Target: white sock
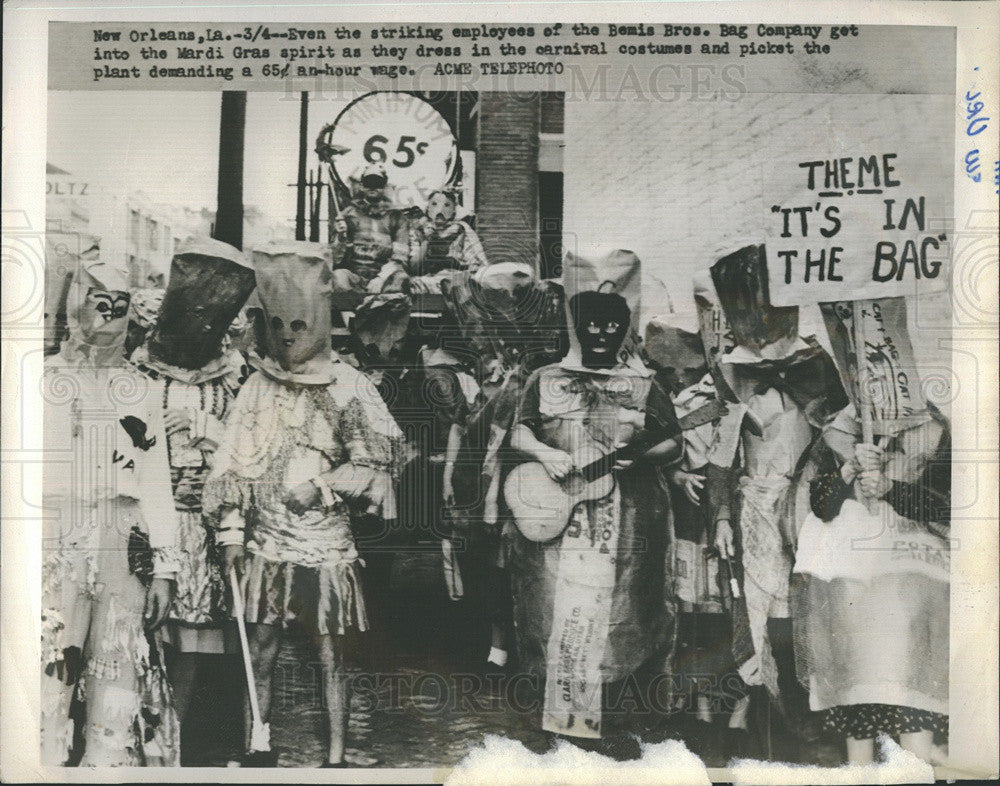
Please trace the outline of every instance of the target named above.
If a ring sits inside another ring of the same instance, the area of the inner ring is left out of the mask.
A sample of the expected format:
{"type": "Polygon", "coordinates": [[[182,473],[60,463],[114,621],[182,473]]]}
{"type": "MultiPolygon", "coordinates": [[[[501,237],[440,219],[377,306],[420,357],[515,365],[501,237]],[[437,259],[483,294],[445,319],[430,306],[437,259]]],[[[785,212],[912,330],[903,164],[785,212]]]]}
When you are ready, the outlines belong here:
{"type": "Polygon", "coordinates": [[[501,667],[505,666],[508,656],[507,651],[491,646],[487,661],[501,667]]]}
{"type": "Polygon", "coordinates": [[[696,716],[699,721],[710,723],[712,722],[711,708],[710,704],[709,697],[704,695],[698,695],[696,703],[696,716]]]}
{"type": "Polygon", "coordinates": [[[731,729],[741,729],[745,730],[747,727],[747,715],[750,705],[750,696],[743,696],[738,701],[730,718],[728,726],[731,729]]]}

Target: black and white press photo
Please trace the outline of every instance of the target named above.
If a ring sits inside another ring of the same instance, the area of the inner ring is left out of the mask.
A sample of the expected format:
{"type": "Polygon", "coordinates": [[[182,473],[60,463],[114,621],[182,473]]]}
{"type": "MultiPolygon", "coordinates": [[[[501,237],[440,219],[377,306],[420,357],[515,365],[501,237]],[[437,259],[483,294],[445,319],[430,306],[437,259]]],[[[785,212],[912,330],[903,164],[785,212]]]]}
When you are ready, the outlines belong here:
{"type": "Polygon", "coordinates": [[[969,724],[966,635],[988,633],[990,611],[967,621],[971,553],[990,559],[989,476],[996,476],[985,410],[996,394],[990,356],[960,347],[990,320],[989,255],[998,217],[981,208],[996,192],[997,63],[977,58],[958,21],[876,24],[845,9],[785,18],[652,13],[576,16],[580,7],[487,22],[444,13],[362,17],[330,6],[283,19],[187,16],[190,6],[135,15],[72,14],[45,24],[48,69],[42,134],[44,222],[23,225],[16,267],[36,270],[33,321],[5,307],[5,336],[34,341],[11,413],[38,426],[4,433],[19,466],[23,512],[11,519],[37,539],[32,618],[41,657],[19,659],[20,680],[38,685],[31,756],[47,775],[187,767],[195,780],[325,767],[391,781],[394,769],[477,783],[488,755],[516,769],[557,761],[615,772],[666,754],[724,780],[744,762],[824,768],[834,783],[861,765],[910,767],[914,777],[970,777],[969,724]]]}

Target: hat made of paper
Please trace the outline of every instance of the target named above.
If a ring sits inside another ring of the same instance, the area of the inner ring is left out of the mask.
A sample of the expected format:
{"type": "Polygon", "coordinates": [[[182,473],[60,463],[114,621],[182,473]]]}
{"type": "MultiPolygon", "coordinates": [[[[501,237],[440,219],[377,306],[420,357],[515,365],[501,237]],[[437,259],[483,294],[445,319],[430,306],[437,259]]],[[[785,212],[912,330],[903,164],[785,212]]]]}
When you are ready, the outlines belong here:
{"type": "Polygon", "coordinates": [[[90,256],[96,249],[92,249],[83,254],[80,261],[80,268],[82,272],[81,282],[109,292],[114,291],[128,292],[130,288],[130,279],[129,272],[123,260],[103,260],[98,252],[90,256]]]}
{"type": "Polygon", "coordinates": [[[703,374],[707,367],[703,343],[700,335],[672,325],[668,319],[654,315],[647,324],[645,334],[645,348],[650,361],[659,368],[674,368],[680,373],[688,369],[701,370],[703,374]]]}
{"type": "Polygon", "coordinates": [[[222,351],[222,341],[230,324],[244,304],[255,286],[255,273],[243,252],[228,243],[205,237],[191,237],[182,243],[173,256],[170,275],[157,318],[155,330],[149,341],[150,356],[167,364],[190,370],[201,368],[218,357],[222,351]]]}
{"type": "Polygon", "coordinates": [[[771,305],[769,300],[766,261],[766,250],[764,245],[749,245],[724,257],[711,266],[711,274],[719,301],[737,344],[759,353],[763,347],[779,342],[788,343],[798,339],[798,307],[779,307],[771,305]]]}
{"type": "Polygon", "coordinates": [[[267,354],[288,373],[310,375],[313,359],[328,366],[330,353],[332,273],[329,247],[321,244],[297,241],[273,241],[253,249],[252,255],[257,285],[257,292],[265,319],[260,323],[267,354]]]}
{"type": "Polygon", "coordinates": [[[520,262],[502,262],[482,267],[473,274],[473,278],[479,286],[485,289],[510,291],[516,286],[532,282],[535,278],[534,270],[529,264],[520,262]]]}

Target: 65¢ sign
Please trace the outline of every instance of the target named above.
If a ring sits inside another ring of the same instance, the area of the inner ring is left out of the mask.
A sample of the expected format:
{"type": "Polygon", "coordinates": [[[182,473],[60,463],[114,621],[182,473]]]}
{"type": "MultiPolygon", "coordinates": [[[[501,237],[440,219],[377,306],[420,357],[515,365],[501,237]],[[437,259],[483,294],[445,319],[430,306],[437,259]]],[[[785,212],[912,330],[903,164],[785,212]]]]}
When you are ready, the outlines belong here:
{"type": "Polygon", "coordinates": [[[333,144],[349,148],[349,152],[334,158],[333,165],[337,178],[342,184],[350,186],[370,163],[382,163],[385,167],[393,200],[400,207],[418,206],[422,208],[431,192],[451,183],[455,178],[458,161],[457,141],[447,121],[431,104],[416,96],[407,93],[383,91],[366,94],[349,104],[336,119],[329,141],[333,144]]]}

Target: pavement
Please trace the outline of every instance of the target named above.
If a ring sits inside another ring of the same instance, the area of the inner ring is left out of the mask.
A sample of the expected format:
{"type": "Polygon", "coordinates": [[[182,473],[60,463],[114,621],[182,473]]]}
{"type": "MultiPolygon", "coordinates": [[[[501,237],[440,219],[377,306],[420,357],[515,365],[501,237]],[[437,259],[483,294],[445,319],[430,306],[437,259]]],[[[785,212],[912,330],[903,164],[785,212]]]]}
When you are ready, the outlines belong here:
{"type": "MultiPolygon", "coordinates": [[[[551,748],[553,738],[539,729],[537,685],[525,674],[502,681],[479,672],[488,644],[475,610],[450,600],[445,593],[439,550],[420,550],[401,554],[384,574],[389,591],[374,601],[375,632],[348,640],[348,662],[353,691],[346,758],[350,766],[418,768],[454,766],[489,733],[518,740],[539,754],[551,748]]],[[[270,737],[281,767],[317,767],[325,760],[326,730],[319,666],[311,640],[293,627],[284,638],[275,675],[270,737]]],[[[184,765],[225,766],[240,745],[239,709],[231,697],[218,689],[240,661],[217,659],[205,669],[183,736],[184,765]]],[[[711,724],[697,720],[692,713],[681,711],[669,715],[653,714],[641,718],[634,731],[645,743],[680,738],[711,767],[725,766],[732,755],[767,756],[767,751],[752,745],[747,735],[727,731],[725,717],[718,713],[711,724]]],[[[772,757],[833,766],[842,761],[839,741],[817,734],[803,744],[782,731],[777,716],[759,738],[770,741],[772,757]]]]}

